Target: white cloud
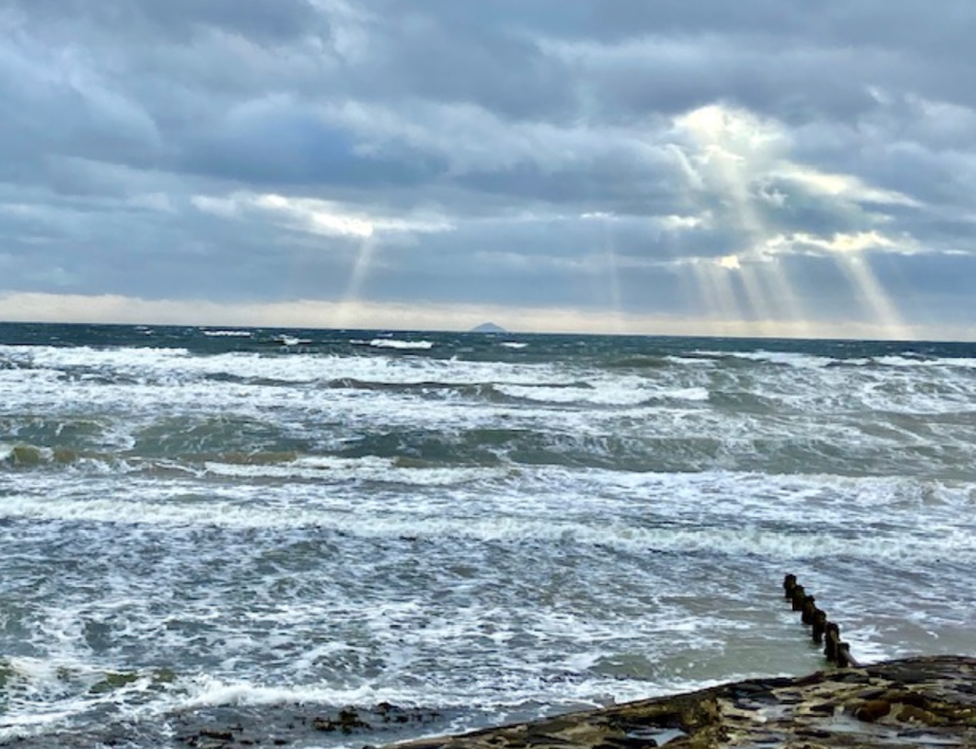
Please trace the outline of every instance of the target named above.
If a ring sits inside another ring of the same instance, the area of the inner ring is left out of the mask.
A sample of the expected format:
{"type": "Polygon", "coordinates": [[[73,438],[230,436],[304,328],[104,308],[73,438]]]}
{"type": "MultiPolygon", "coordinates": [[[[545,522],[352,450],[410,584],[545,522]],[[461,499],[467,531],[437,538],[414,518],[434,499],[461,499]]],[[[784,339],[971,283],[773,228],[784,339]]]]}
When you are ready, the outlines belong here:
{"type": "Polygon", "coordinates": [[[796,233],[788,237],[781,235],[773,238],[769,243],[771,247],[789,245],[810,246],[837,253],[855,253],[870,250],[883,250],[892,249],[902,252],[910,251],[908,247],[891,239],[876,231],[852,233],[840,233],[827,237],[823,237],[803,232],[796,233]]]}
{"type": "Polygon", "coordinates": [[[859,203],[874,203],[915,207],[919,207],[920,203],[912,198],[899,192],[882,189],[868,185],[855,175],[833,174],[819,171],[812,167],[788,163],[784,163],[779,170],[772,171],[770,176],[783,178],[802,184],[822,194],[859,203]]]}
{"type": "MultiPolygon", "coordinates": [[[[934,319],[976,318],[967,272],[976,253],[972,220],[976,190],[976,64],[966,32],[976,15],[970,4],[949,0],[951,12],[933,13],[905,3],[781,7],[771,18],[764,3],[707,1],[703,4],[575,1],[573,14],[554,0],[484,7],[478,3],[332,0],[236,0],[233,4],[105,0],[96,3],[8,0],[0,11],[0,229],[4,285],[12,291],[74,292],[106,313],[177,314],[167,307],[111,303],[105,294],[193,299],[191,313],[203,298],[265,300],[253,308],[286,318],[274,301],[317,294],[323,306],[344,295],[403,300],[484,303],[498,319],[505,304],[531,317],[530,302],[567,325],[616,330],[701,324],[710,330],[747,330],[745,319],[764,320],[763,332],[801,313],[815,331],[823,295],[844,295],[843,313],[876,325],[920,311],[934,319]],[[671,321],[636,314],[649,309],[675,311],[671,321]],[[208,272],[185,273],[187,261],[208,272]]],[[[85,315],[85,304],[60,304],[62,314],[85,315]]],[[[368,309],[341,307],[367,325],[368,309]]],[[[240,314],[223,304],[213,314],[240,314]]]]}
{"type": "Polygon", "coordinates": [[[267,215],[271,221],[287,227],[315,234],[350,237],[363,239],[382,234],[447,232],[453,230],[453,225],[445,219],[435,216],[410,215],[392,216],[351,209],[335,202],[312,198],[298,198],[269,193],[238,192],[226,197],[218,198],[202,195],[193,196],[192,202],[201,211],[225,218],[232,218],[258,214],[267,215]]]}

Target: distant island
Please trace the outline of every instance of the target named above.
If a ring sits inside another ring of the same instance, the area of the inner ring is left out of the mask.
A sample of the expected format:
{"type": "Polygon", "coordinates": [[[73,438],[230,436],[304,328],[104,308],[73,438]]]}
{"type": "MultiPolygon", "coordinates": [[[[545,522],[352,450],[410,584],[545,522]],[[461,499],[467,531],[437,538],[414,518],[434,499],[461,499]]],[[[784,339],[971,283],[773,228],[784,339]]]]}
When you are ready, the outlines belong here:
{"type": "Polygon", "coordinates": [[[471,333],[508,333],[505,329],[491,322],[486,322],[470,330],[471,333]]]}

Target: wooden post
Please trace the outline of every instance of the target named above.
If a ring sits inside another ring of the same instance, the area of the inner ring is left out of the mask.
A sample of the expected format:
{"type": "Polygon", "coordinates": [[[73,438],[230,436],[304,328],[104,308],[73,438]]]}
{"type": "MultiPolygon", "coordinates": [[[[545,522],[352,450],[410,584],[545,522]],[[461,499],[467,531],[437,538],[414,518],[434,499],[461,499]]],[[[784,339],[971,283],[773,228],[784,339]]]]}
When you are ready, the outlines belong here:
{"type": "Polygon", "coordinates": [[[792,611],[801,611],[803,600],[806,594],[802,585],[796,585],[792,591],[792,611]]]}
{"type": "Polygon", "coordinates": [[[816,608],[812,624],[813,628],[811,633],[812,641],[816,644],[822,644],[827,623],[827,617],[826,612],[816,608]]]}
{"type": "Polygon", "coordinates": [[[825,642],[824,653],[827,659],[832,662],[836,662],[838,655],[838,646],[840,642],[839,626],[832,622],[827,622],[825,629],[825,642]]]}
{"type": "Polygon", "coordinates": [[[797,579],[795,574],[786,574],[783,583],[784,593],[784,597],[787,599],[792,599],[793,590],[797,584],[797,579]]]}
{"type": "Polygon", "coordinates": [[[812,595],[806,595],[802,604],[802,609],[801,620],[804,625],[813,625],[813,620],[814,612],[818,610],[815,604],[815,597],[812,595]]]}
{"type": "Polygon", "coordinates": [[[803,586],[798,584],[796,576],[792,574],[786,574],[783,581],[784,598],[791,601],[791,606],[794,611],[800,611],[802,623],[812,627],[811,638],[815,644],[823,644],[823,651],[827,660],[841,667],[861,667],[851,654],[849,644],[841,641],[839,626],[835,623],[828,621],[827,614],[816,606],[815,596],[806,594],[803,586]]]}
{"type": "Polygon", "coordinates": [[[838,667],[846,667],[859,668],[861,665],[851,656],[848,642],[838,642],[837,647],[837,658],[836,660],[838,667]]]}

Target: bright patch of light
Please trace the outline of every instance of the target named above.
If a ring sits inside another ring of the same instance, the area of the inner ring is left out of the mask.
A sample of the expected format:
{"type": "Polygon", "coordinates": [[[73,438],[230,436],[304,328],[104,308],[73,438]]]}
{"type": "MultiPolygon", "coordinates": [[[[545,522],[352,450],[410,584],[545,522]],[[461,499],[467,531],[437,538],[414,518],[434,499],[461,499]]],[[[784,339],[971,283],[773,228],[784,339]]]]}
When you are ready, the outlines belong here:
{"type": "Polygon", "coordinates": [[[672,214],[658,218],[658,221],[663,227],[670,230],[687,229],[696,228],[700,226],[704,223],[704,218],[697,216],[684,216],[672,214]]]}
{"type": "Polygon", "coordinates": [[[786,235],[780,234],[770,239],[767,244],[767,249],[773,253],[787,251],[795,251],[798,246],[812,247],[838,254],[853,253],[879,249],[894,250],[903,254],[910,254],[915,248],[914,242],[907,240],[897,242],[875,230],[853,233],[837,233],[828,237],[802,232],[786,235]]]}
{"type": "Polygon", "coordinates": [[[783,167],[779,175],[791,181],[800,183],[822,194],[848,199],[857,202],[870,202],[882,204],[912,206],[918,206],[917,201],[899,192],[885,190],[869,186],[859,179],[851,175],[834,174],[821,172],[811,168],[790,164],[783,167]]]}
{"type": "Polygon", "coordinates": [[[369,214],[363,211],[352,211],[337,203],[313,198],[294,198],[271,193],[259,194],[240,192],[225,198],[216,198],[208,196],[195,196],[192,201],[199,210],[226,218],[240,217],[246,214],[255,215],[267,214],[278,223],[315,234],[366,239],[378,234],[391,233],[427,233],[453,230],[453,225],[440,217],[394,217],[369,214]]]}
{"type": "Polygon", "coordinates": [[[199,211],[225,218],[231,218],[237,216],[239,212],[239,207],[237,202],[231,198],[216,198],[208,196],[198,195],[192,197],[191,202],[199,211]]]}
{"type": "Polygon", "coordinates": [[[778,144],[785,144],[785,136],[775,125],[759,118],[746,111],[717,105],[710,105],[693,111],[674,120],[679,129],[690,134],[710,154],[720,153],[738,160],[761,154],[770,155],[779,150],[778,144]]]}

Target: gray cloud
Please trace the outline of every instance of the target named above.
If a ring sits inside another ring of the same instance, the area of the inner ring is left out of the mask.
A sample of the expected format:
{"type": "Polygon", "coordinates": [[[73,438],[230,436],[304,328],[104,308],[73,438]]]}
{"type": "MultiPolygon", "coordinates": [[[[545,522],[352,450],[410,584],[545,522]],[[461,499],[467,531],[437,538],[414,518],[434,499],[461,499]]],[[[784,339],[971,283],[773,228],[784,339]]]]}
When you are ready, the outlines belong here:
{"type": "Polygon", "coordinates": [[[501,0],[493,3],[317,0],[104,0],[10,0],[0,13],[0,290],[221,301],[366,298],[378,301],[530,305],[620,312],[792,319],[963,326],[976,322],[972,296],[976,179],[976,58],[969,52],[976,11],[966,0],[947,0],[935,9],[897,0],[795,6],[766,0],[736,2],[501,0]]]}
{"type": "Polygon", "coordinates": [[[188,42],[200,33],[213,29],[224,33],[238,35],[264,43],[285,43],[311,33],[328,34],[327,18],[316,10],[314,3],[304,0],[277,0],[273,3],[253,0],[174,0],[162,4],[149,0],[103,0],[95,4],[81,0],[14,0],[12,7],[19,7],[21,20],[29,25],[34,22],[48,32],[84,30],[95,36],[125,31],[130,42],[188,42]]]}

